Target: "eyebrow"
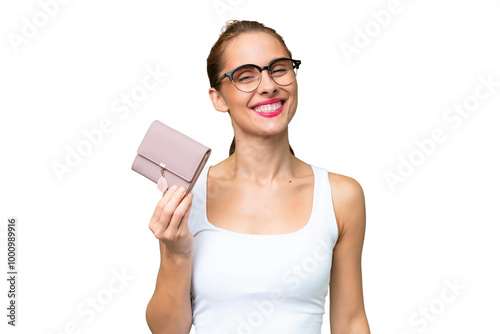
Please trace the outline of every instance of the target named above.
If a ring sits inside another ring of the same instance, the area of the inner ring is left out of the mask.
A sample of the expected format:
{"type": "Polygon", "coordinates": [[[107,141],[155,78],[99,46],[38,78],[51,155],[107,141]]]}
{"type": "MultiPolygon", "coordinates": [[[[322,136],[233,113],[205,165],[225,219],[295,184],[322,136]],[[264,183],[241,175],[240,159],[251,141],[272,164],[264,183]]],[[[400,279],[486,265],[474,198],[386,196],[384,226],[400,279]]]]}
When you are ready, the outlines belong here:
{"type": "MultiPolygon", "coordinates": [[[[224,71],[223,73],[226,73],[238,67],[246,65],[253,65],[261,67],[263,67],[254,63],[239,63],[241,64],[230,68],[228,71],[224,71]]],[[[277,59],[284,58],[291,58],[287,55],[283,56],[279,56],[272,59],[264,65],[262,66],[266,66],[268,65],[273,61],[277,59]]]]}

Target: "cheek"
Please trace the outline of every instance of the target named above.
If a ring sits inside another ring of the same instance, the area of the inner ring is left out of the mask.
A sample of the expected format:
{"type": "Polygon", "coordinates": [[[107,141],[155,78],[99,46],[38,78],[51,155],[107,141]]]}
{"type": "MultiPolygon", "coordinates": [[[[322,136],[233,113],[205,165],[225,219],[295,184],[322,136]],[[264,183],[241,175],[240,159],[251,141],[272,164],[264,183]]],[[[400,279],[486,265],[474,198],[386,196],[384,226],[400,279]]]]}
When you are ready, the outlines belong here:
{"type": "Polygon", "coordinates": [[[297,101],[295,98],[290,107],[290,113],[292,116],[295,115],[297,108],[297,101]]]}
{"type": "Polygon", "coordinates": [[[291,106],[294,110],[293,109],[294,113],[296,108],[297,108],[298,100],[298,93],[297,86],[295,86],[290,92],[290,97],[292,101],[291,106]]]}
{"type": "Polygon", "coordinates": [[[227,93],[226,94],[225,99],[229,109],[234,110],[242,108],[245,105],[244,100],[241,95],[231,89],[231,91],[227,93]]]}
{"type": "Polygon", "coordinates": [[[252,97],[252,95],[247,93],[246,94],[238,91],[230,97],[234,108],[243,109],[249,108],[248,107],[249,103],[252,97]]]}
{"type": "Polygon", "coordinates": [[[295,100],[297,100],[298,94],[298,89],[297,82],[295,82],[294,81],[293,86],[290,87],[289,92],[290,96],[295,100]]]}

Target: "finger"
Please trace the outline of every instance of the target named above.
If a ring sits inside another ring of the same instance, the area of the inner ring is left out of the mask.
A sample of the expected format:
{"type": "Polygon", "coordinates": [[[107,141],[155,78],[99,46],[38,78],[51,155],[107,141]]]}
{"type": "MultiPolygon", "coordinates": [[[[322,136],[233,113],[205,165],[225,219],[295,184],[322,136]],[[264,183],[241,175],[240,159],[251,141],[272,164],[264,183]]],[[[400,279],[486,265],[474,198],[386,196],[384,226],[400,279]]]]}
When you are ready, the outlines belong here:
{"type": "Polygon", "coordinates": [[[184,192],[183,194],[181,189],[177,191],[172,199],[165,207],[166,208],[162,211],[168,215],[170,212],[170,217],[168,225],[166,228],[167,230],[169,226],[172,226],[172,230],[177,230],[180,221],[186,212],[190,202],[191,202],[192,197],[186,196],[184,192]],[[173,205],[171,210],[170,205],[173,205]]]}
{"type": "Polygon", "coordinates": [[[173,194],[173,195],[164,207],[159,218],[158,223],[161,227],[164,232],[167,229],[171,219],[184,194],[186,189],[183,187],[179,187],[173,194]]]}
{"type": "Polygon", "coordinates": [[[152,219],[155,218],[157,222],[158,221],[166,204],[167,203],[168,203],[173,196],[178,187],[174,185],[164,192],[164,193],[162,197],[159,201],[156,206],[153,214],[152,219]]]}
{"type": "MultiPolygon", "coordinates": [[[[189,232],[188,222],[192,205],[192,197],[186,212],[182,218],[179,224],[179,230],[182,232],[180,233],[185,233],[189,232]]],[[[189,193],[188,195],[185,197],[189,197],[189,193]]],[[[192,194],[191,192],[190,194],[192,194]]]]}
{"type": "Polygon", "coordinates": [[[160,200],[156,207],[152,217],[151,217],[149,225],[150,230],[154,233],[156,237],[165,231],[167,223],[163,223],[164,227],[160,223],[160,219],[165,206],[170,201],[174,194],[178,186],[172,186],[164,196],[160,200]]]}
{"type": "Polygon", "coordinates": [[[190,211],[190,209],[192,202],[192,198],[189,194],[185,196],[177,207],[172,215],[170,222],[167,228],[167,233],[173,232],[178,230],[181,222],[184,217],[188,218],[188,211],[190,211]]]}

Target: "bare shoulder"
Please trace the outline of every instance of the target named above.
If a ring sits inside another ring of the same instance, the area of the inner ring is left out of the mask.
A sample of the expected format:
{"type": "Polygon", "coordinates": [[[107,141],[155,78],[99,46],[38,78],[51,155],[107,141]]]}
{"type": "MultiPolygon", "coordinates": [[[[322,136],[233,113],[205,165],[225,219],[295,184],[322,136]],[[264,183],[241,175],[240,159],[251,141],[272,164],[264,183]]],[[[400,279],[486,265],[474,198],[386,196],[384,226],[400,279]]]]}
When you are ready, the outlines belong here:
{"type": "Polygon", "coordinates": [[[328,174],[332,193],[339,201],[354,202],[364,199],[364,195],[362,187],[357,180],[351,177],[340,174],[329,172],[328,174]]]}
{"type": "Polygon", "coordinates": [[[328,173],[330,184],[333,204],[340,235],[348,224],[365,224],[365,202],[364,191],[358,181],[351,177],[340,174],[330,172],[328,173]]]}

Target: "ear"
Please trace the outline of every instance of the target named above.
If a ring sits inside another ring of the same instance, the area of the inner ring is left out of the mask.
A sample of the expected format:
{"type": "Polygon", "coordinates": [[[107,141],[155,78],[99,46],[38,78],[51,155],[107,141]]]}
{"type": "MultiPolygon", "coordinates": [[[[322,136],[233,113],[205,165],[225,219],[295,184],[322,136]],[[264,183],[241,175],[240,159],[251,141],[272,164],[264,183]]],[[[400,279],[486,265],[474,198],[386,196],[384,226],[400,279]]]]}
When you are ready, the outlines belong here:
{"type": "Polygon", "coordinates": [[[209,90],[209,95],[213,105],[215,109],[221,112],[225,112],[229,111],[229,108],[220,92],[215,89],[216,88],[211,87],[209,90]]]}

